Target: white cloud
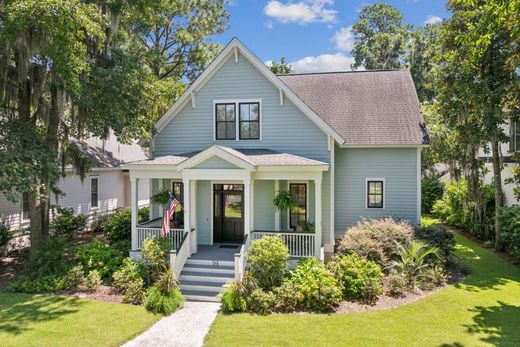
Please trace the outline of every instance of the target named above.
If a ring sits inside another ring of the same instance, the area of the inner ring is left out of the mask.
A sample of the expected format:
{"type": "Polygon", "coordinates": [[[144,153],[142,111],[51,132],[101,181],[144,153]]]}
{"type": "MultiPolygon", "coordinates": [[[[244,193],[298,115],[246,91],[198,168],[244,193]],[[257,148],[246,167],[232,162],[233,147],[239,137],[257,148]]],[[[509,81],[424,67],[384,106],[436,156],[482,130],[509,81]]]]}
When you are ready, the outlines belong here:
{"type": "Polygon", "coordinates": [[[353,49],[355,41],[355,36],[352,31],[352,26],[348,26],[350,27],[345,27],[336,32],[334,38],[333,36],[333,40],[335,43],[336,47],[338,50],[350,52],[353,49]]]}
{"type": "Polygon", "coordinates": [[[268,66],[266,67],[271,67],[273,63],[273,60],[268,60],[264,62],[264,65],[268,66]]]}
{"type": "Polygon", "coordinates": [[[430,24],[437,24],[442,22],[442,18],[437,16],[431,15],[429,15],[425,21],[424,23],[425,25],[430,24]]]}
{"type": "Polygon", "coordinates": [[[326,6],[333,5],[334,0],[302,0],[298,2],[289,2],[285,3],[275,0],[270,0],[264,9],[264,13],[268,16],[283,23],[289,23],[293,22],[301,24],[305,24],[315,22],[335,22],[337,11],[326,6]]]}
{"type": "Polygon", "coordinates": [[[347,71],[351,70],[351,66],[354,62],[354,58],[346,56],[341,53],[336,53],[334,54],[324,54],[317,56],[311,56],[305,57],[296,61],[289,63],[296,73],[315,72],[347,71]]]}

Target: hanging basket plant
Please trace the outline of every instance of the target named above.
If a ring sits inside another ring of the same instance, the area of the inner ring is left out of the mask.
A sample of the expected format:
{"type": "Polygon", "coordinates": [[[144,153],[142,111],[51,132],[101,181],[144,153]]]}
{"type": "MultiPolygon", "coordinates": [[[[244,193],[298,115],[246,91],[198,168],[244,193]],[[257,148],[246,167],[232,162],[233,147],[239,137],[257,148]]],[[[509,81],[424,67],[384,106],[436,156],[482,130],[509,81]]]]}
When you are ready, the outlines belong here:
{"type": "Polygon", "coordinates": [[[169,198],[172,193],[169,189],[165,188],[163,188],[163,189],[152,195],[150,199],[152,203],[157,204],[164,205],[168,202],[169,198]]]}
{"type": "Polygon", "coordinates": [[[282,190],[278,192],[277,192],[273,200],[273,203],[276,208],[281,211],[290,210],[297,206],[297,202],[295,198],[291,193],[291,192],[286,190],[282,190]]]}

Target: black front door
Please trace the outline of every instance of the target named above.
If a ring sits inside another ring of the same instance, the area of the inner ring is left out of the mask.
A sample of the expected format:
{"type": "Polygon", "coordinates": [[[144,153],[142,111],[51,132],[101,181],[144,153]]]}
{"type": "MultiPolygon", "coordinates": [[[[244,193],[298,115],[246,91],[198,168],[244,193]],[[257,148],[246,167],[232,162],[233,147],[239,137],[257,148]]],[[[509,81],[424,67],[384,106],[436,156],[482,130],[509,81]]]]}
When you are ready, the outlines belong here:
{"type": "Polygon", "coordinates": [[[214,242],[219,243],[242,243],[244,236],[244,229],[243,218],[244,214],[243,209],[243,185],[233,184],[215,184],[213,196],[214,202],[213,214],[214,232],[214,242]]]}

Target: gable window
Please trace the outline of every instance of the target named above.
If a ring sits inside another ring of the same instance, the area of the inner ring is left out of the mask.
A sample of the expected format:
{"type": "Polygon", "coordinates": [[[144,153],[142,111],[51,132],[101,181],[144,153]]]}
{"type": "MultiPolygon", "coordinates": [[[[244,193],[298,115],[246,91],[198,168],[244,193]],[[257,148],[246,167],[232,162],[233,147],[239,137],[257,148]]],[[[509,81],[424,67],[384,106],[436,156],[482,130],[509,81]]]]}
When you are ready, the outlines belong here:
{"type": "Polygon", "coordinates": [[[96,208],[94,207],[98,207],[98,177],[91,177],[90,182],[90,197],[91,207],[96,208]]]}
{"type": "Polygon", "coordinates": [[[290,228],[294,228],[298,225],[300,225],[307,220],[307,185],[304,183],[292,183],[288,186],[291,193],[296,199],[296,207],[290,211],[290,228]]]}
{"type": "Polygon", "coordinates": [[[236,103],[218,103],[215,105],[216,119],[216,140],[236,140],[236,103]]]}
{"type": "Polygon", "coordinates": [[[384,208],[384,179],[367,179],[367,208],[384,208]]]}
{"type": "Polygon", "coordinates": [[[239,103],[239,110],[240,111],[239,118],[239,138],[247,140],[250,139],[254,139],[258,140],[260,137],[260,113],[259,115],[260,106],[258,102],[254,102],[252,103],[239,103]]]}
{"type": "Polygon", "coordinates": [[[25,191],[22,195],[22,220],[28,220],[29,218],[29,194],[26,192],[25,191]]]}
{"type": "Polygon", "coordinates": [[[520,120],[511,120],[510,125],[510,152],[520,152],[520,120]]]}

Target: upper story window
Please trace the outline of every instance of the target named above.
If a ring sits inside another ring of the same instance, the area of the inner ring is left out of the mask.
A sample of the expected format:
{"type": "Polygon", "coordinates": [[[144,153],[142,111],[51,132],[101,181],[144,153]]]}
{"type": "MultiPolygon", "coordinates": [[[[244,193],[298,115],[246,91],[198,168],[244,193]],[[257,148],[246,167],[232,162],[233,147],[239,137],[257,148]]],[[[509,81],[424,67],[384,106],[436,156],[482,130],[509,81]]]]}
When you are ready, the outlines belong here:
{"type": "Polygon", "coordinates": [[[510,152],[520,152],[520,120],[511,120],[510,127],[510,152]]]}
{"type": "Polygon", "coordinates": [[[261,126],[261,104],[260,100],[233,100],[229,101],[215,101],[215,140],[260,140],[261,126]]]}
{"type": "Polygon", "coordinates": [[[367,179],[367,208],[384,208],[384,179],[367,179]]]}
{"type": "Polygon", "coordinates": [[[260,120],[259,109],[260,109],[258,101],[253,103],[240,103],[240,130],[239,134],[241,139],[260,139],[260,125],[259,127],[260,120]]]}

